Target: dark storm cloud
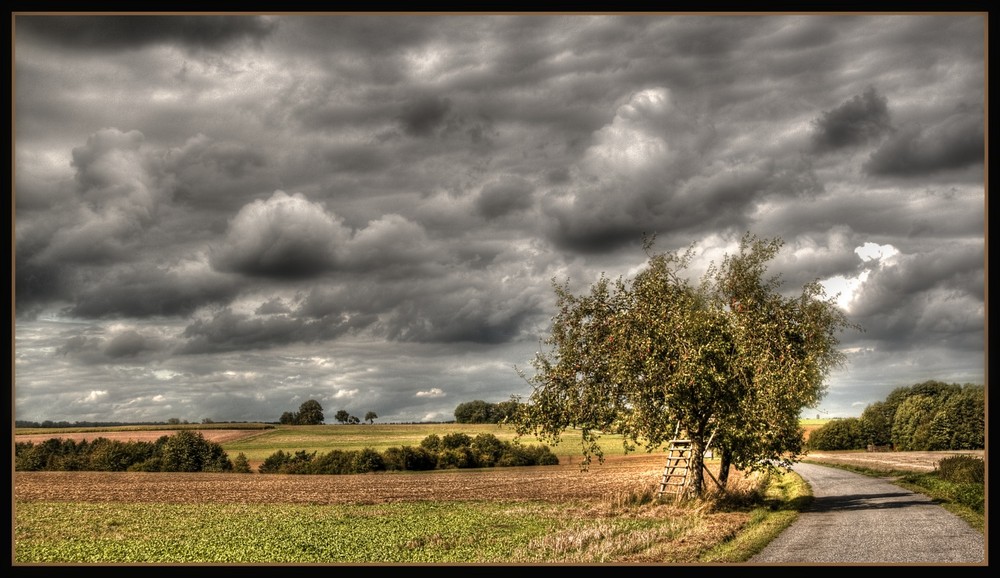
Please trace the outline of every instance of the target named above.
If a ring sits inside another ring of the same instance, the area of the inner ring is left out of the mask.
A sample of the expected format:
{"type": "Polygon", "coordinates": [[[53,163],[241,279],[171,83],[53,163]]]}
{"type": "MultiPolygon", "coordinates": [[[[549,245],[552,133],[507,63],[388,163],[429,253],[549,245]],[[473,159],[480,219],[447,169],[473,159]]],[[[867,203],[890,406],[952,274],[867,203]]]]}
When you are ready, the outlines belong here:
{"type": "Polygon", "coordinates": [[[879,94],[874,87],[870,87],[862,94],[856,95],[836,108],[822,113],[821,117],[813,121],[815,126],[814,145],[821,152],[865,144],[875,141],[892,130],[891,121],[886,97],[879,94]]]}
{"type": "Polygon", "coordinates": [[[880,176],[918,177],[946,170],[958,169],[982,164],[984,160],[984,127],[981,113],[961,110],[930,126],[906,126],[900,130],[872,155],[863,168],[869,174],[880,176]]]}
{"type": "Polygon", "coordinates": [[[107,333],[95,330],[93,326],[84,326],[79,329],[65,331],[58,347],[55,348],[53,362],[60,362],[70,360],[91,366],[99,366],[111,363],[135,363],[152,362],[164,359],[169,353],[168,343],[161,338],[135,329],[118,329],[107,333]]]}
{"type": "Polygon", "coordinates": [[[447,97],[425,96],[415,99],[405,104],[400,114],[400,121],[405,132],[411,136],[426,137],[442,124],[451,107],[451,102],[447,97]]]}
{"type": "Polygon", "coordinates": [[[480,214],[488,219],[499,217],[515,211],[522,211],[530,208],[533,204],[532,192],[534,188],[531,183],[520,177],[507,177],[487,184],[481,190],[476,200],[476,207],[480,214]]]}
{"type": "Polygon", "coordinates": [[[199,319],[185,328],[182,337],[188,340],[180,349],[180,353],[201,354],[252,349],[264,349],[291,343],[308,343],[333,339],[356,327],[362,327],[371,321],[358,318],[328,316],[318,320],[306,319],[280,314],[255,317],[225,309],[207,320],[199,319]]]}
{"type": "Polygon", "coordinates": [[[350,236],[350,231],[343,226],[339,218],[299,194],[289,195],[282,191],[276,191],[269,199],[256,201],[243,207],[231,222],[223,243],[212,251],[211,262],[218,270],[237,272],[245,275],[280,278],[304,278],[313,277],[334,268],[339,260],[338,254],[350,236]]]}
{"type": "Polygon", "coordinates": [[[135,358],[147,352],[153,352],[164,349],[164,345],[158,340],[147,337],[134,330],[128,330],[120,333],[109,340],[104,348],[104,354],[111,358],[135,358]]]}
{"type": "Polygon", "coordinates": [[[113,318],[125,316],[143,318],[162,316],[181,316],[190,314],[202,306],[227,302],[239,293],[241,286],[237,279],[205,270],[195,274],[185,273],[173,268],[150,263],[122,267],[92,275],[87,284],[79,286],[74,293],[74,303],[66,310],[71,315],[86,318],[113,318]]]}
{"type": "Polygon", "coordinates": [[[265,153],[256,146],[235,141],[217,141],[201,133],[191,138],[180,147],[166,150],[162,155],[163,186],[170,192],[174,200],[202,207],[226,208],[234,195],[243,190],[264,186],[273,178],[266,172],[268,163],[265,153]]]}
{"type": "Polygon", "coordinates": [[[380,328],[388,339],[405,342],[498,344],[507,342],[519,337],[528,320],[542,311],[536,302],[494,296],[483,290],[468,289],[434,299],[425,297],[420,301],[409,299],[399,304],[380,323],[380,328]]]}
{"type": "Polygon", "coordinates": [[[162,16],[134,15],[93,16],[87,15],[61,16],[39,16],[27,15],[16,18],[17,33],[60,45],[75,50],[96,50],[107,51],[129,49],[139,49],[149,45],[170,43],[195,49],[219,49],[241,40],[259,41],[271,34],[277,26],[276,22],[262,16],[223,16],[201,15],[197,16],[169,15],[162,16]]]}
{"type": "Polygon", "coordinates": [[[14,273],[14,296],[16,315],[28,317],[34,316],[40,308],[53,301],[68,299],[71,294],[68,283],[70,277],[62,266],[34,258],[39,248],[31,246],[28,242],[19,242],[15,249],[16,267],[14,273]]]}

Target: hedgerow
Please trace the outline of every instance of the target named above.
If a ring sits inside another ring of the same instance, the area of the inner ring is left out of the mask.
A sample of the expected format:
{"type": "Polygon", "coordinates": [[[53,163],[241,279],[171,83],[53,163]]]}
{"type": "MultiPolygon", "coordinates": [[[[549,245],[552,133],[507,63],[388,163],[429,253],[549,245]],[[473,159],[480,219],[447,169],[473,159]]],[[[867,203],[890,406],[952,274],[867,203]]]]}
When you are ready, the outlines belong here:
{"type": "Polygon", "coordinates": [[[138,471],[161,472],[224,472],[233,471],[233,463],[220,444],[206,440],[200,432],[181,430],[174,434],[161,436],[156,442],[136,441],[125,442],[99,437],[91,441],[83,440],[78,442],[71,439],[52,438],[37,444],[30,442],[16,442],[15,447],[15,470],[24,471],[138,471]]]}
{"type": "Polygon", "coordinates": [[[261,473],[306,474],[352,474],[382,471],[418,471],[438,469],[503,467],[539,465],[558,465],[558,459],[546,445],[526,446],[504,441],[489,433],[480,433],[474,438],[464,433],[453,433],[442,437],[435,434],[428,435],[417,447],[409,446],[389,448],[381,453],[371,448],[359,450],[335,450],[322,454],[299,451],[293,454],[280,450],[268,456],[257,470],[261,473]]]}

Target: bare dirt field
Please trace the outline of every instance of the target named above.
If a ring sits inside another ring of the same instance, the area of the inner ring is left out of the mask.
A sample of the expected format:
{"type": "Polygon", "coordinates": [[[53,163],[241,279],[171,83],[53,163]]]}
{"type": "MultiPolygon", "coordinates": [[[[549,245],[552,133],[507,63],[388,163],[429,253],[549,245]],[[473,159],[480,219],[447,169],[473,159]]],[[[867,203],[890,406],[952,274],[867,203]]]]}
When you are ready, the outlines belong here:
{"type": "Polygon", "coordinates": [[[320,504],[351,503],[371,504],[402,501],[443,500],[538,500],[559,501],[600,498],[613,499],[658,486],[664,463],[664,456],[644,454],[611,458],[582,472],[578,464],[421,472],[417,473],[389,472],[354,475],[293,475],[259,474],[98,472],[15,472],[14,497],[17,501],[146,502],[171,503],[297,503],[320,504]]]}

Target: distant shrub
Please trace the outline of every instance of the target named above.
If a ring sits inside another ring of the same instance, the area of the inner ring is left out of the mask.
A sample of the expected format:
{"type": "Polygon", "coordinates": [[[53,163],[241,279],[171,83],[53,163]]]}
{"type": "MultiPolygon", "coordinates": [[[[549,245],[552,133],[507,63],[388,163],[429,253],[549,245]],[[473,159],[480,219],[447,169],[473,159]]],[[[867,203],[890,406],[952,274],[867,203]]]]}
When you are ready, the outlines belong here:
{"type": "Polygon", "coordinates": [[[861,420],[857,418],[834,419],[810,433],[806,446],[810,449],[826,451],[835,450],[846,450],[865,449],[867,445],[867,438],[861,420]]]}
{"type": "Polygon", "coordinates": [[[419,446],[391,447],[381,453],[371,448],[355,451],[333,450],[324,454],[315,455],[300,451],[293,455],[279,450],[267,458],[259,469],[260,473],[334,474],[353,474],[383,471],[415,471],[502,466],[556,465],[560,462],[547,446],[523,446],[499,440],[493,434],[483,433],[473,438],[463,433],[452,433],[441,437],[433,433],[422,440],[419,446]]]}
{"type": "Polygon", "coordinates": [[[250,466],[247,458],[244,453],[240,452],[233,461],[233,473],[252,473],[252,470],[250,466]]]}
{"type": "Polygon", "coordinates": [[[380,471],[384,471],[386,468],[385,460],[381,454],[372,448],[365,448],[356,452],[352,462],[352,468],[355,473],[364,473],[380,471]]]}
{"type": "Polygon", "coordinates": [[[36,445],[29,442],[15,444],[15,469],[23,471],[155,471],[197,472],[202,471],[221,472],[232,471],[233,465],[220,444],[206,440],[201,433],[182,430],[171,436],[162,436],[154,443],[142,441],[114,441],[100,436],[89,442],[85,440],[79,442],[69,439],[52,438],[36,445]]]}
{"type": "Polygon", "coordinates": [[[472,439],[469,435],[462,433],[449,433],[441,438],[441,446],[445,449],[458,449],[468,447],[472,444],[472,439]]]}
{"type": "Polygon", "coordinates": [[[985,480],[985,465],[984,460],[973,456],[963,455],[950,456],[939,461],[936,472],[939,477],[947,481],[959,484],[983,484],[985,480]]]}
{"type": "Polygon", "coordinates": [[[437,464],[437,459],[436,455],[422,447],[403,446],[403,469],[411,471],[420,471],[436,469],[437,464]]]}
{"type": "Polygon", "coordinates": [[[259,473],[265,474],[270,473],[281,473],[283,466],[291,460],[291,455],[286,453],[282,450],[278,450],[267,457],[259,467],[258,469],[259,473]]]}

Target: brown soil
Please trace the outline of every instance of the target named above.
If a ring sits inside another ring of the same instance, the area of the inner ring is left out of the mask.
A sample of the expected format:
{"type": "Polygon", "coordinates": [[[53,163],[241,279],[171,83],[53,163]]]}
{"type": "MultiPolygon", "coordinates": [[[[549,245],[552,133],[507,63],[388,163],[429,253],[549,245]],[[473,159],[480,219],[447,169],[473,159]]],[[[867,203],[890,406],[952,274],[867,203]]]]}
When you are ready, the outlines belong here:
{"type": "Polygon", "coordinates": [[[14,472],[14,499],[18,501],[147,502],[170,503],[301,503],[316,504],[459,500],[543,500],[557,502],[578,499],[606,498],[615,499],[657,488],[664,463],[664,456],[644,454],[606,459],[605,464],[592,464],[588,471],[581,471],[579,464],[422,472],[416,473],[390,472],[355,475],[293,475],[259,474],[100,472],[14,472]]]}

